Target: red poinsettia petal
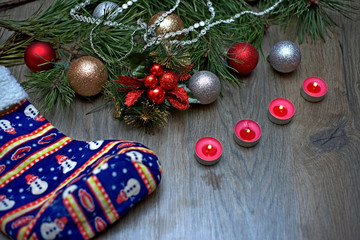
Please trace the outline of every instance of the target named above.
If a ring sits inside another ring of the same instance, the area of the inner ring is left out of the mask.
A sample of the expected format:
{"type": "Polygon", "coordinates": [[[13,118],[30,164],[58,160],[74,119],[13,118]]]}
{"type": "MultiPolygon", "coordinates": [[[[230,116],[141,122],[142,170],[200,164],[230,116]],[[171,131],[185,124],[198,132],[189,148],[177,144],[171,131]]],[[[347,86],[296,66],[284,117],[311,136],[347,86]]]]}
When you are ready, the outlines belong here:
{"type": "Polygon", "coordinates": [[[185,110],[189,108],[190,104],[189,106],[188,96],[186,90],[182,87],[178,87],[173,90],[168,92],[167,91],[166,97],[171,104],[176,108],[181,110],[185,110]]]}
{"type": "Polygon", "coordinates": [[[168,94],[174,95],[174,96],[182,101],[188,101],[188,97],[187,92],[183,87],[177,87],[173,90],[168,92],[168,94]]]}
{"type": "Polygon", "coordinates": [[[190,79],[191,75],[189,74],[182,74],[180,75],[179,76],[179,80],[181,81],[185,81],[189,79],[190,79]]]}
{"type": "Polygon", "coordinates": [[[123,91],[127,92],[125,91],[131,91],[136,89],[139,87],[126,87],[122,88],[117,88],[118,91],[125,92],[123,91]]]}
{"type": "Polygon", "coordinates": [[[126,96],[125,105],[129,106],[128,107],[132,106],[145,91],[146,90],[134,90],[129,92],[128,92],[126,96]]]}
{"type": "Polygon", "coordinates": [[[185,110],[189,108],[190,106],[188,100],[187,101],[183,101],[179,99],[175,96],[171,94],[167,94],[166,97],[166,98],[170,103],[172,105],[176,108],[181,110],[185,110]]]}
{"type": "Polygon", "coordinates": [[[194,63],[191,63],[190,65],[186,67],[183,71],[185,73],[189,73],[192,69],[194,65],[194,63]]]}
{"type": "Polygon", "coordinates": [[[117,83],[119,83],[128,87],[132,88],[136,88],[142,86],[143,86],[143,82],[140,80],[136,78],[131,77],[124,75],[125,76],[118,75],[119,79],[117,80],[113,80],[117,83]]]}
{"type": "Polygon", "coordinates": [[[179,77],[180,81],[183,81],[187,80],[192,76],[189,73],[192,69],[194,65],[194,63],[191,63],[189,66],[184,69],[181,70],[181,73],[179,73],[179,77]]]}

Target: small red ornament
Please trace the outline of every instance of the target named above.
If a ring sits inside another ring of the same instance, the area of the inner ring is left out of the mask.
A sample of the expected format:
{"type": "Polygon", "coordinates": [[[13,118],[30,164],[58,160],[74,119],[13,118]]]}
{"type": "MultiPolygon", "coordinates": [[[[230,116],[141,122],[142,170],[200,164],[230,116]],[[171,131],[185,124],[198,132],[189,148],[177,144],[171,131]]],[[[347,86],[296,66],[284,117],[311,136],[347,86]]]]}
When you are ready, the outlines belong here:
{"type": "Polygon", "coordinates": [[[48,43],[44,42],[34,42],[28,46],[24,54],[24,59],[25,63],[31,71],[36,72],[37,72],[50,69],[54,65],[49,62],[55,62],[56,58],[56,53],[52,46],[48,43]]]}
{"type": "Polygon", "coordinates": [[[240,42],[232,45],[227,54],[227,65],[233,68],[240,74],[248,74],[254,70],[257,65],[259,57],[259,55],[255,47],[249,43],[245,42],[240,42]]]}
{"type": "Polygon", "coordinates": [[[168,90],[172,90],[176,87],[179,80],[179,79],[178,75],[174,72],[170,71],[166,71],[159,79],[159,83],[164,89],[168,90]]]}
{"type": "Polygon", "coordinates": [[[160,86],[156,86],[155,88],[149,89],[147,90],[147,94],[148,98],[156,104],[158,104],[162,103],[165,99],[165,93],[166,93],[164,88],[160,86]]]}
{"type": "Polygon", "coordinates": [[[162,66],[160,64],[156,63],[155,64],[154,63],[150,69],[150,72],[156,76],[161,76],[163,74],[164,70],[162,66]]]}
{"type": "Polygon", "coordinates": [[[147,75],[144,79],[144,83],[145,87],[149,88],[153,88],[157,85],[158,81],[158,80],[154,74],[149,74],[151,75],[147,75]]]}

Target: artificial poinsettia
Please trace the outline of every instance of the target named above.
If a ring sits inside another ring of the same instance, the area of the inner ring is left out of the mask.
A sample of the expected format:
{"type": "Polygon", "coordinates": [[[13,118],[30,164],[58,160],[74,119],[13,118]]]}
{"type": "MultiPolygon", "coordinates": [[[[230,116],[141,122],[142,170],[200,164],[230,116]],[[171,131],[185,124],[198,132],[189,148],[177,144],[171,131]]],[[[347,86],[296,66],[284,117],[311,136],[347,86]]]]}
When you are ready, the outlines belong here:
{"type": "Polygon", "coordinates": [[[161,76],[158,76],[160,80],[159,82],[155,75],[149,75],[142,79],[126,76],[117,76],[120,78],[114,82],[124,85],[123,87],[118,89],[121,91],[128,91],[125,101],[125,106],[131,107],[146,91],[147,95],[147,98],[156,104],[161,104],[166,98],[170,104],[176,108],[181,110],[185,110],[190,107],[186,90],[182,87],[177,86],[177,82],[189,79],[190,75],[187,73],[191,70],[192,66],[191,64],[184,72],[180,74],[169,70],[165,70],[161,76]],[[150,84],[146,84],[147,79],[151,79],[152,83],[154,82],[154,78],[156,78],[156,87],[153,83],[151,88],[146,88],[150,84]],[[173,84],[174,80],[176,83],[171,87],[169,87],[170,80],[173,84]]]}
{"type": "Polygon", "coordinates": [[[192,62],[189,66],[181,70],[181,74],[180,72],[179,77],[180,81],[185,81],[189,79],[190,79],[191,75],[189,74],[192,69],[194,65],[192,62]]]}

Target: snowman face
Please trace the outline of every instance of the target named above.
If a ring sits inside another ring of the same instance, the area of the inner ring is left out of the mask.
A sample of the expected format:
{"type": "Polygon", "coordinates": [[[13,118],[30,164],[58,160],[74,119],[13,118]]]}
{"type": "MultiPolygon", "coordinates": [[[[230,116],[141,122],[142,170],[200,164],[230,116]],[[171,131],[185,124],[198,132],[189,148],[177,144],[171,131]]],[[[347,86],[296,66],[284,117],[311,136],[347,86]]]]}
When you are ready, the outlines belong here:
{"type": "Polygon", "coordinates": [[[102,144],[104,141],[102,140],[98,140],[100,141],[92,141],[88,143],[89,145],[90,150],[95,150],[99,148],[102,144]]]}
{"type": "Polygon", "coordinates": [[[24,111],[24,114],[29,117],[34,119],[39,113],[37,109],[31,104],[27,106],[24,111]]]}
{"type": "Polygon", "coordinates": [[[57,234],[61,232],[61,230],[57,224],[53,222],[46,222],[41,225],[40,230],[42,237],[47,240],[52,240],[56,238],[57,234]]]}
{"type": "Polygon", "coordinates": [[[143,157],[143,156],[140,152],[134,151],[129,151],[131,152],[127,152],[126,155],[127,156],[131,158],[131,161],[135,161],[141,163],[142,163],[143,157]]]}
{"type": "Polygon", "coordinates": [[[126,196],[129,198],[133,196],[135,196],[140,193],[141,187],[139,181],[133,178],[129,179],[125,188],[124,189],[126,196]]]}
{"type": "Polygon", "coordinates": [[[61,167],[63,168],[63,174],[65,174],[74,169],[77,164],[77,162],[72,161],[69,159],[65,160],[65,161],[61,163],[61,167]]]}
{"type": "Polygon", "coordinates": [[[30,184],[32,194],[37,195],[44,193],[47,189],[48,187],[48,183],[38,178],[38,179],[35,180],[31,183],[30,184]]]}
{"type": "Polygon", "coordinates": [[[4,211],[10,209],[15,205],[15,201],[7,199],[6,197],[4,200],[0,201],[0,211],[4,211]]]}
{"type": "Polygon", "coordinates": [[[10,121],[6,120],[0,120],[0,128],[5,131],[11,128],[12,128],[10,121]]]}

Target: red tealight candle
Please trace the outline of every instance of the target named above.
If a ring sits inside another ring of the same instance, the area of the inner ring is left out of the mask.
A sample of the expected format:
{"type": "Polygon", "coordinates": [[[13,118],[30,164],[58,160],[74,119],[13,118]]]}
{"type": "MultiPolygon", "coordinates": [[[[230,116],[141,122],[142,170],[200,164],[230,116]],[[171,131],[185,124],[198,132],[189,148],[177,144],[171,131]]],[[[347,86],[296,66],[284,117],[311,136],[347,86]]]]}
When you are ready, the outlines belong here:
{"type": "Polygon", "coordinates": [[[235,126],[234,137],[235,141],[240,145],[244,147],[251,147],[256,145],[259,141],[261,134],[261,129],[259,125],[254,121],[250,119],[246,119],[239,121],[235,126]]]}
{"type": "Polygon", "coordinates": [[[309,83],[306,88],[307,88],[308,92],[312,93],[316,93],[320,92],[321,88],[319,86],[317,82],[312,82],[314,83],[309,83]]]}
{"type": "Polygon", "coordinates": [[[288,112],[287,108],[286,108],[282,105],[278,105],[280,106],[275,106],[273,109],[274,112],[276,116],[282,117],[286,116],[288,112]]]}
{"type": "Polygon", "coordinates": [[[216,155],[217,152],[217,148],[214,146],[210,144],[206,145],[205,144],[202,148],[202,153],[206,156],[212,156],[216,155]]]}
{"type": "Polygon", "coordinates": [[[268,112],[268,116],[271,121],[276,124],[281,124],[281,125],[289,123],[292,119],[295,112],[295,108],[292,102],[287,99],[283,98],[277,98],[272,101],[269,105],[268,112]]]}
{"type": "Polygon", "coordinates": [[[205,165],[211,165],[215,164],[219,161],[222,154],[222,146],[220,142],[216,139],[211,137],[204,137],[199,139],[195,145],[195,157],[198,162],[205,165]]]}
{"type": "Polygon", "coordinates": [[[313,102],[318,102],[324,99],[325,96],[327,92],[327,85],[323,79],[316,77],[310,77],[306,79],[303,82],[301,89],[301,93],[302,97],[308,101],[313,102]]]}
{"type": "Polygon", "coordinates": [[[250,128],[246,127],[240,130],[240,135],[244,140],[248,140],[248,141],[253,139],[255,136],[255,131],[250,128]]]}

